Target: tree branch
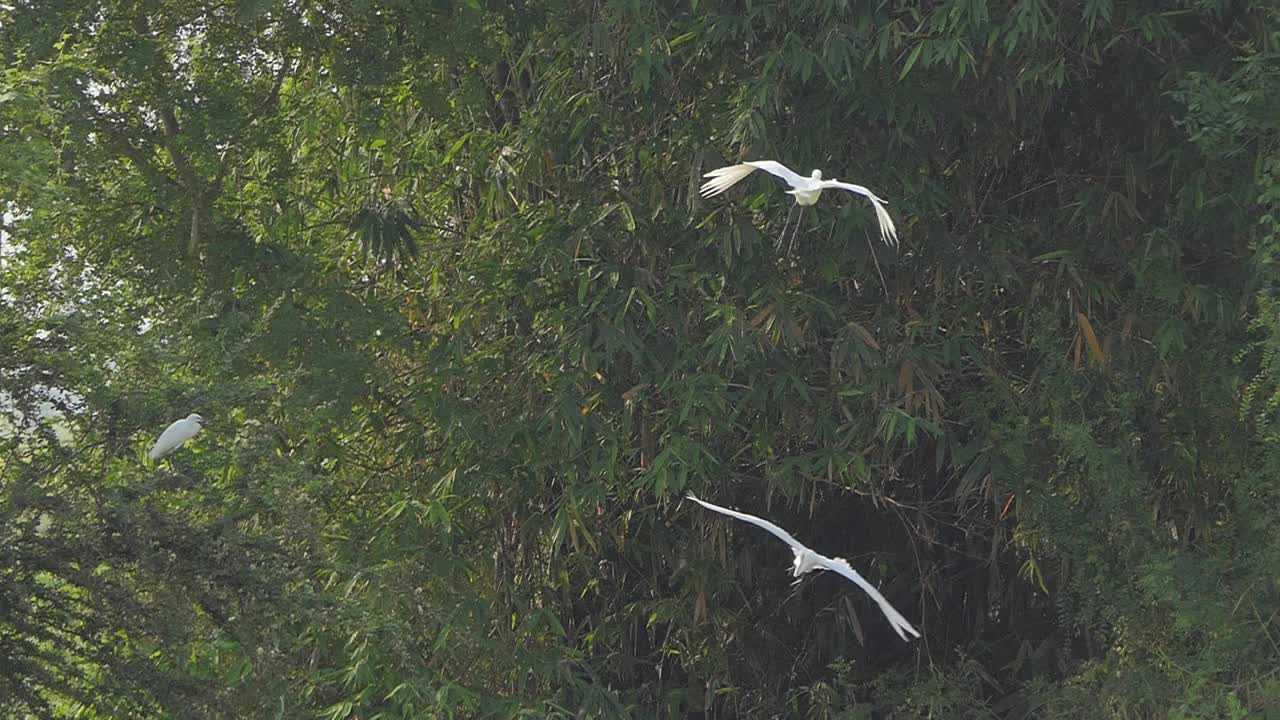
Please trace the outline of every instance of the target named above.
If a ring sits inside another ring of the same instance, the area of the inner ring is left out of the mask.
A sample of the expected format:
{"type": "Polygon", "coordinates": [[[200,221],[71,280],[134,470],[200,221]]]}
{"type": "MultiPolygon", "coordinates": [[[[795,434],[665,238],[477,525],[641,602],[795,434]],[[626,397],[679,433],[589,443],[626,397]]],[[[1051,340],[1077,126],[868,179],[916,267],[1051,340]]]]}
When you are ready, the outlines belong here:
{"type": "MultiPolygon", "coordinates": [[[[167,99],[156,103],[163,130],[163,143],[178,174],[179,182],[187,191],[192,207],[189,250],[193,252],[199,244],[202,233],[204,217],[209,211],[208,189],[178,145],[181,132],[172,100],[167,99]]],[[[140,35],[147,36],[151,34],[146,16],[139,15],[134,18],[134,28],[140,35]]]]}

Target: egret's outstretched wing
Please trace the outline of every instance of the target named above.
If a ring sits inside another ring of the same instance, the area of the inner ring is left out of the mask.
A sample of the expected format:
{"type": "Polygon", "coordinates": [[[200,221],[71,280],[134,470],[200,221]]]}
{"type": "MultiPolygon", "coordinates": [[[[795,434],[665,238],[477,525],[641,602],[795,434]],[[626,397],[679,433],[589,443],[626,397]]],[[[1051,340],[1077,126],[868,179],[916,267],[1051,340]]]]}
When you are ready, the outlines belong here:
{"type": "Polygon", "coordinates": [[[763,170],[782,179],[795,188],[803,187],[808,179],[801,176],[778,162],[769,160],[751,161],[744,163],[757,169],[763,170]]]}
{"type": "Polygon", "coordinates": [[[819,556],[818,563],[821,567],[837,573],[852,581],[865,591],[878,605],[897,633],[904,641],[908,640],[907,633],[919,639],[920,634],[887,600],[879,591],[858,573],[843,558],[828,558],[824,556],[819,556]]]}
{"type": "Polygon", "coordinates": [[[706,502],[689,493],[687,497],[706,508],[755,525],[765,529],[785,542],[794,550],[802,550],[806,548],[788,533],[779,527],[760,518],[706,502]]]}
{"type": "Polygon", "coordinates": [[[874,202],[883,205],[888,202],[877,196],[865,186],[834,180],[822,180],[821,185],[825,188],[830,188],[841,189],[856,193],[867,197],[874,202]]]}
{"type": "Polygon", "coordinates": [[[169,425],[163,432],[148,452],[148,456],[152,461],[157,460],[175,450],[196,435],[201,428],[199,423],[189,418],[184,418],[169,425]]]}
{"type": "Polygon", "coordinates": [[[864,186],[832,180],[822,181],[823,188],[833,188],[847,190],[867,197],[875,209],[882,239],[887,245],[896,246],[898,242],[896,227],[884,206],[886,202],[877,196],[864,186]]]}
{"type": "Polygon", "coordinates": [[[710,171],[703,176],[711,179],[701,186],[701,196],[710,197],[723,192],[737,183],[757,169],[763,170],[781,178],[793,187],[802,187],[806,179],[776,161],[763,160],[765,161],[751,161],[710,171]]]}

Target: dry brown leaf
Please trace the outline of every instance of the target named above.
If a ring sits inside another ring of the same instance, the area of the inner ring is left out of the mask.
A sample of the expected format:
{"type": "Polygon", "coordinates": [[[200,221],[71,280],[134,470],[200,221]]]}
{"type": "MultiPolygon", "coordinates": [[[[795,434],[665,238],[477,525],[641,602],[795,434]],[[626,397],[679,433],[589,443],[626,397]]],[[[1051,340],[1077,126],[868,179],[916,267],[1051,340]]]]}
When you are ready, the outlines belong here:
{"type": "Polygon", "coordinates": [[[752,319],[750,323],[753,327],[757,327],[773,313],[774,309],[771,303],[760,310],[752,319]]]}
{"type": "Polygon", "coordinates": [[[910,395],[914,393],[914,388],[913,375],[914,369],[912,363],[908,360],[904,360],[900,368],[898,376],[898,391],[905,395],[910,395]]]}
{"type": "Polygon", "coordinates": [[[850,621],[851,627],[860,645],[865,645],[865,639],[863,630],[853,603],[850,596],[846,595],[843,599],[845,605],[846,613],[850,621]]]}
{"type": "Polygon", "coordinates": [[[874,337],[866,329],[856,322],[850,321],[848,326],[859,338],[864,344],[878,351],[881,349],[874,337]]]}
{"type": "Polygon", "coordinates": [[[1005,503],[1003,508],[1000,514],[1000,519],[1003,520],[1007,516],[1017,494],[1010,494],[1009,498],[1005,503]]]}
{"type": "Polygon", "coordinates": [[[656,441],[651,429],[647,415],[642,414],[640,424],[640,439],[641,445],[640,464],[642,469],[649,470],[656,454],[656,441]]]}
{"type": "Polygon", "coordinates": [[[630,388],[621,395],[622,399],[627,402],[634,400],[638,393],[642,390],[647,387],[648,383],[638,383],[630,388]]]}
{"type": "Polygon", "coordinates": [[[1081,331],[1088,346],[1090,352],[1098,366],[1105,367],[1107,359],[1089,320],[1083,313],[1078,312],[1077,315],[1081,331]]]}

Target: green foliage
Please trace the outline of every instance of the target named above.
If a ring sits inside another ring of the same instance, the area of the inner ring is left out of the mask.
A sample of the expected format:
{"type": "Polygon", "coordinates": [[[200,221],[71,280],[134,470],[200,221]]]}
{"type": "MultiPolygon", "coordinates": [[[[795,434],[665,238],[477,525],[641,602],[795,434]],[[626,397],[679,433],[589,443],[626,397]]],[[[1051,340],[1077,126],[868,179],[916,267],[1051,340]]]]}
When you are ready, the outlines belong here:
{"type": "Polygon", "coordinates": [[[1254,717],[1277,705],[1280,465],[1280,67],[1277,11],[1261,4],[1013,1],[582,3],[243,2],[222,7],[163,1],[0,6],[0,199],[6,211],[0,258],[0,514],[0,717],[1133,717],[1254,717]],[[867,185],[888,199],[904,243],[896,252],[875,242],[874,214],[855,196],[826,197],[804,216],[794,256],[772,250],[791,201],[764,177],[708,201],[697,196],[702,173],[726,162],[765,156],[867,185]],[[773,519],[822,552],[849,557],[925,635],[903,645],[867,599],[838,577],[787,584],[788,551],[772,538],[678,503],[687,490],[773,519]],[[144,452],[166,423],[195,410],[209,421],[204,433],[158,466],[144,452]]]}

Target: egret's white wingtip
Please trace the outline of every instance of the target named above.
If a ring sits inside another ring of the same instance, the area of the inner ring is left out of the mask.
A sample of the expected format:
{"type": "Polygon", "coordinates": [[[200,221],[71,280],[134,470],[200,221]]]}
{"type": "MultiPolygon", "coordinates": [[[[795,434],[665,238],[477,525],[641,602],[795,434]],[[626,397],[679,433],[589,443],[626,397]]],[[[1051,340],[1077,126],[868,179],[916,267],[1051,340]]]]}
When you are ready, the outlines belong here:
{"type": "Polygon", "coordinates": [[[921,635],[901,614],[887,602],[881,605],[881,609],[889,620],[892,627],[904,642],[909,642],[908,634],[918,639],[921,635]]]}
{"type": "Polygon", "coordinates": [[[896,227],[891,217],[885,208],[882,201],[872,196],[871,201],[875,210],[883,242],[887,245],[893,247],[898,247],[898,239],[896,227]]]}
{"type": "Polygon", "coordinates": [[[755,168],[746,164],[740,164],[716,169],[707,173],[703,176],[713,178],[702,185],[700,191],[702,197],[710,197],[721,193],[728,189],[753,172],[755,168]]]}

